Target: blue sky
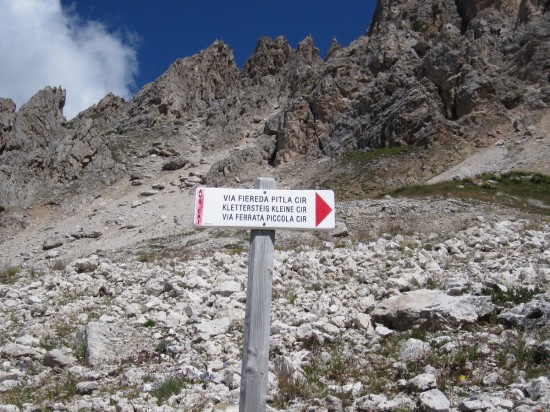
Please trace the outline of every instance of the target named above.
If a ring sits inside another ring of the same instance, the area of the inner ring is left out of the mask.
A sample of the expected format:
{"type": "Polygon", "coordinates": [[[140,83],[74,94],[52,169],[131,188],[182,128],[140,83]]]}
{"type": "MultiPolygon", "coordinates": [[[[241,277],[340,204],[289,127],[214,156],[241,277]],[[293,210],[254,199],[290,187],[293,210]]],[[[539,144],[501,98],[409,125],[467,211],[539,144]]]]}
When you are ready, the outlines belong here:
{"type": "Polygon", "coordinates": [[[209,46],[214,40],[222,40],[233,49],[237,64],[240,68],[254,51],[257,39],[263,36],[276,37],[281,35],[287,38],[293,48],[308,35],[312,36],[323,57],[334,36],[341,45],[346,45],[367,31],[377,0],[281,0],[277,1],[255,0],[232,1],[142,0],[0,0],[0,51],[3,57],[0,61],[0,97],[11,97],[19,107],[39,90],[47,85],[67,88],[66,117],[70,118],[111,92],[129,100],[143,85],[156,79],[177,59],[190,56],[209,46]]]}
{"type": "Polygon", "coordinates": [[[346,45],[366,32],[376,5],[376,0],[279,0],[275,1],[257,0],[232,1],[222,0],[201,1],[161,0],[154,2],[143,0],[100,0],[86,1],[62,0],[63,5],[75,5],[79,15],[85,19],[102,21],[112,30],[138,34],[137,48],[139,65],[138,86],[153,80],[161,74],[178,58],[190,56],[209,46],[215,40],[222,40],[233,49],[237,64],[241,67],[253,52],[258,38],[265,35],[275,38],[280,35],[285,36],[293,47],[310,33],[316,45],[324,55],[334,36],[341,44],[346,45]]]}

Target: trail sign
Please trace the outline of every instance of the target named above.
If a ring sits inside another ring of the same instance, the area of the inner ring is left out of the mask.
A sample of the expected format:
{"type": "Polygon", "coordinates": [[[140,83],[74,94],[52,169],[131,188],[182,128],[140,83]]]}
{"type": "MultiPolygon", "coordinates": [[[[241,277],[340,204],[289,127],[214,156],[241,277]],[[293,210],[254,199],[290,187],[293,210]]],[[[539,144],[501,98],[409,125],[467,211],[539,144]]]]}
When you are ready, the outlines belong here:
{"type": "Polygon", "coordinates": [[[272,230],[277,229],[303,230],[330,229],[335,228],[335,216],[334,193],[329,190],[279,190],[257,189],[239,189],[199,187],[196,190],[194,223],[196,227],[230,227],[234,228],[272,230]]]}
{"type": "Polygon", "coordinates": [[[300,230],[331,229],[335,228],[335,215],[334,192],[327,190],[278,190],[274,178],[265,177],[254,180],[254,189],[238,189],[198,187],[196,191],[194,221],[195,227],[222,227],[251,229],[245,318],[244,327],[239,412],[265,412],[267,403],[268,369],[270,321],[275,233],[275,229],[291,229],[300,230]]]}

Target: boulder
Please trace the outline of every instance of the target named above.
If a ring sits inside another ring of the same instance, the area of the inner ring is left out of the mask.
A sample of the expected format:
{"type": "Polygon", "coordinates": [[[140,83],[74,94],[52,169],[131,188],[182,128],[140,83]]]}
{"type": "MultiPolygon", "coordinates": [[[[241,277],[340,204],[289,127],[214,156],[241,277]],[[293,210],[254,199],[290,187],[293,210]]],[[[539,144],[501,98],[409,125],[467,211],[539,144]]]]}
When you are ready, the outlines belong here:
{"type": "Polygon", "coordinates": [[[182,157],[176,157],[165,162],[162,166],[162,170],[171,171],[180,169],[186,166],[189,162],[188,160],[182,157]]]}
{"type": "Polygon", "coordinates": [[[501,322],[506,326],[517,327],[524,329],[541,329],[550,330],[550,293],[546,293],[535,296],[531,301],[516,306],[499,314],[497,318],[501,322]]]}
{"type": "Polygon", "coordinates": [[[74,356],[70,355],[59,349],[54,349],[47,352],[44,358],[43,365],[51,367],[58,367],[62,368],[69,367],[75,364],[77,360],[74,356]]]}
{"type": "Polygon", "coordinates": [[[138,355],[143,348],[139,346],[140,339],[135,338],[138,333],[136,329],[116,324],[99,322],[89,322],[85,329],[85,340],[86,346],[85,363],[91,366],[98,366],[108,364],[138,355]]]}
{"type": "Polygon", "coordinates": [[[427,391],[426,391],[419,394],[419,400],[423,410],[427,412],[448,412],[450,409],[450,402],[443,392],[437,389],[432,389],[427,391]]]}
{"type": "Polygon", "coordinates": [[[391,328],[402,331],[420,327],[435,330],[460,327],[475,322],[479,319],[492,313],[493,307],[490,297],[469,295],[457,296],[450,296],[441,291],[424,289],[404,293],[384,300],[377,305],[371,314],[374,321],[385,325],[391,328]]]}
{"type": "Polygon", "coordinates": [[[420,339],[409,338],[401,344],[399,351],[399,358],[406,362],[419,360],[427,356],[431,353],[431,348],[429,343],[418,340],[420,339]]]}
{"type": "Polygon", "coordinates": [[[53,235],[48,238],[43,242],[42,249],[46,251],[46,250],[50,250],[61,246],[64,244],[64,240],[62,236],[60,235],[53,235]]]}

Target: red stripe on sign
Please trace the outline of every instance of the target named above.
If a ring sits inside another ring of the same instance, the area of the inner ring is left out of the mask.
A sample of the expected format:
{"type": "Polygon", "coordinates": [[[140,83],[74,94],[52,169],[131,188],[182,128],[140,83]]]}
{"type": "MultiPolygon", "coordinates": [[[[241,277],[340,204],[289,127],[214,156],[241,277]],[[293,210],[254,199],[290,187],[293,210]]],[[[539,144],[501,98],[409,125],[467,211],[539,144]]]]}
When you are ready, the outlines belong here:
{"type": "Polygon", "coordinates": [[[205,195],[205,190],[202,188],[198,188],[197,191],[196,206],[196,210],[195,217],[196,215],[196,220],[195,224],[200,226],[201,224],[202,226],[203,216],[204,203],[205,195]]]}
{"type": "Polygon", "coordinates": [[[320,225],[327,216],[332,212],[332,208],[324,201],[318,193],[315,193],[316,216],[316,227],[320,225]]]}

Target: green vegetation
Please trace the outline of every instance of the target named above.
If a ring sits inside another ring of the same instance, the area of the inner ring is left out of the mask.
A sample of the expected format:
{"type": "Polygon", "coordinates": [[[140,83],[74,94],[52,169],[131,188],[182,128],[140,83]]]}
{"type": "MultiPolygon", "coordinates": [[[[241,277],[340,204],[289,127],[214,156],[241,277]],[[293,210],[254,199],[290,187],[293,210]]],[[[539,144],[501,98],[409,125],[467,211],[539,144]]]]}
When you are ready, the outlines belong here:
{"type": "MultiPolygon", "coordinates": [[[[180,393],[183,389],[193,385],[199,384],[206,388],[207,383],[212,379],[212,374],[206,372],[197,377],[190,377],[182,373],[175,373],[167,378],[167,379],[155,385],[153,390],[151,391],[151,395],[157,398],[157,405],[161,406],[173,395],[180,393]]],[[[193,405],[187,410],[199,412],[203,410],[206,404],[206,398],[193,405]]]]}
{"type": "Polygon", "coordinates": [[[0,284],[10,284],[15,282],[17,278],[17,276],[16,275],[20,273],[21,269],[17,267],[8,267],[1,270],[0,271],[0,284]]]}
{"type": "Polygon", "coordinates": [[[407,175],[407,165],[411,162],[418,163],[417,154],[421,149],[413,145],[402,145],[398,146],[358,150],[347,153],[339,161],[338,167],[325,170],[320,181],[315,183],[318,188],[329,188],[334,190],[337,201],[360,199],[376,196],[388,190],[389,187],[395,188],[397,181],[384,179],[384,170],[390,167],[393,175],[407,175]]]}
{"type": "Polygon", "coordinates": [[[532,300],[533,297],[538,294],[544,293],[544,289],[539,288],[537,287],[533,288],[521,287],[514,287],[503,290],[496,286],[486,290],[484,292],[485,295],[491,296],[492,303],[498,306],[502,306],[509,302],[513,303],[514,305],[518,305],[522,303],[526,303],[532,300]]]}
{"type": "Polygon", "coordinates": [[[296,300],[297,296],[294,290],[287,290],[285,293],[285,298],[288,300],[289,304],[294,305],[294,304],[296,300]]]}
{"type": "Polygon", "coordinates": [[[48,404],[52,402],[60,402],[67,401],[74,397],[77,393],[76,388],[77,382],[74,376],[69,372],[64,372],[45,386],[38,388],[19,386],[0,394],[0,403],[8,404],[12,404],[22,408],[25,403],[41,404],[44,411],[51,410],[48,404]]]}
{"type": "Polygon", "coordinates": [[[534,173],[511,172],[502,174],[493,174],[489,173],[480,175],[474,178],[466,178],[459,181],[447,181],[429,185],[414,185],[400,188],[388,193],[393,196],[415,197],[432,196],[457,197],[498,203],[523,210],[546,215],[550,215],[550,176],[534,173]]]}
{"type": "Polygon", "coordinates": [[[154,261],[153,255],[145,253],[140,253],[137,258],[138,261],[142,263],[146,263],[154,261]]]}
{"type": "Polygon", "coordinates": [[[414,146],[404,145],[403,146],[387,147],[382,148],[378,148],[366,151],[353,151],[348,154],[343,160],[344,164],[364,164],[372,161],[381,157],[386,157],[409,153],[414,149],[414,146]]]}
{"type": "Polygon", "coordinates": [[[110,142],[112,143],[109,143],[108,147],[110,151],[111,157],[116,163],[122,163],[122,157],[121,153],[122,153],[121,149],[116,143],[110,142]]]}
{"type": "Polygon", "coordinates": [[[239,319],[233,319],[231,322],[227,331],[228,334],[232,334],[233,332],[237,332],[241,334],[244,333],[244,321],[239,319]]]}
{"type": "Polygon", "coordinates": [[[165,403],[171,396],[177,394],[191,382],[188,379],[179,375],[175,375],[168,378],[157,386],[151,391],[151,395],[157,398],[157,405],[161,405],[165,403]]]}
{"type": "Polygon", "coordinates": [[[169,345],[169,341],[167,339],[163,339],[161,340],[160,340],[155,349],[157,353],[162,354],[167,354],[169,345]]]}
{"type": "MultiPolygon", "coordinates": [[[[509,339],[506,345],[499,351],[495,357],[497,363],[500,368],[505,371],[503,377],[504,383],[513,383],[516,376],[515,372],[517,369],[526,371],[525,379],[530,379],[547,375],[550,371],[550,356],[538,344],[527,344],[519,333],[509,339]]],[[[535,334],[534,338],[535,342],[542,342],[549,339],[547,335],[535,334]]]]}
{"type": "Polygon", "coordinates": [[[147,246],[147,250],[143,250],[138,253],[136,258],[138,262],[147,263],[159,262],[165,260],[172,260],[176,259],[180,261],[186,261],[199,254],[196,249],[194,251],[191,245],[170,247],[161,243],[152,243],[147,246]]]}
{"type": "Polygon", "coordinates": [[[232,243],[224,245],[224,247],[229,255],[236,255],[241,253],[245,250],[243,245],[240,243],[232,243]]]}
{"type": "MultiPolygon", "coordinates": [[[[303,375],[292,380],[283,376],[279,376],[278,389],[271,406],[281,409],[288,408],[295,400],[307,401],[332,395],[340,399],[345,408],[353,403],[352,393],[331,390],[332,388],[360,382],[362,391],[354,397],[369,394],[384,394],[390,398],[396,395],[394,383],[401,379],[407,381],[426,371],[427,366],[435,371],[436,383],[437,388],[446,393],[455,393],[474,385],[483,388],[486,384],[485,379],[491,364],[497,364],[499,368],[499,378],[497,386],[505,387],[513,382],[518,370],[525,370],[528,378],[547,375],[550,371],[550,357],[535,342],[541,342],[549,338],[544,336],[531,336],[535,339],[525,339],[523,335],[514,331],[510,331],[510,338],[504,345],[491,339],[491,335],[468,334],[468,338],[457,339],[442,332],[433,332],[421,328],[410,331],[397,333],[383,340],[364,355],[358,356],[352,342],[342,340],[321,344],[314,338],[302,342],[302,348],[311,352],[306,363],[302,367],[303,375]],[[410,338],[419,339],[430,344],[432,350],[416,360],[400,361],[400,350],[403,343],[410,338]],[[484,346],[491,351],[483,350],[484,346]],[[393,367],[399,363],[400,367],[393,367]]],[[[407,406],[403,405],[404,410],[409,410],[407,406]]],[[[493,381],[490,386],[496,386],[493,381]]]]}
{"type": "Polygon", "coordinates": [[[74,319],[70,318],[64,321],[64,322],[53,325],[48,329],[48,333],[41,337],[40,342],[41,347],[47,350],[58,349],[64,347],[72,349],[74,355],[80,362],[84,361],[85,354],[87,349],[85,340],[77,328],[74,319]]]}
{"type": "Polygon", "coordinates": [[[87,349],[87,345],[85,341],[83,340],[81,341],[76,343],[73,347],[73,352],[76,358],[82,363],[84,362],[87,349]]]}
{"type": "Polygon", "coordinates": [[[322,346],[313,339],[304,342],[305,347],[309,348],[312,353],[310,362],[302,368],[305,375],[303,379],[287,379],[279,376],[278,390],[273,400],[272,406],[282,409],[286,408],[293,399],[300,398],[306,400],[332,395],[341,399],[344,407],[352,406],[353,400],[352,393],[337,393],[329,390],[329,384],[344,385],[348,383],[360,381],[364,384],[368,384],[369,380],[368,365],[356,358],[353,353],[340,342],[322,346]]]}
{"type": "Polygon", "coordinates": [[[75,128],[76,123],[76,119],[72,119],[74,120],[62,122],[61,125],[63,127],[71,130],[75,128]]]}
{"type": "Polygon", "coordinates": [[[156,322],[154,320],[148,319],[150,320],[145,321],[142,326],[148,328],[156,326],[156,322]]]}
{"type": "Polygon", "coordinates": [[[294,399],[303,399],[308,400],[314,398],[314,395],[311,391],[311,384],[304,380],[292,379],[286,379],[281,376],[279,376],[277,392],[271,405],[278,409],[286,409],[294,399]]]}

